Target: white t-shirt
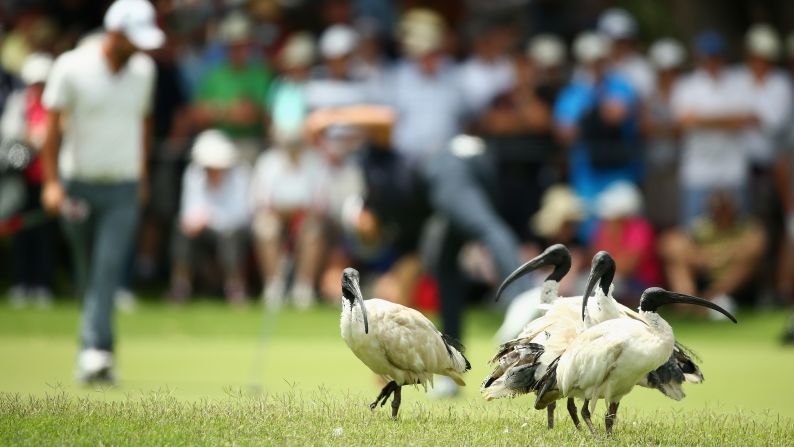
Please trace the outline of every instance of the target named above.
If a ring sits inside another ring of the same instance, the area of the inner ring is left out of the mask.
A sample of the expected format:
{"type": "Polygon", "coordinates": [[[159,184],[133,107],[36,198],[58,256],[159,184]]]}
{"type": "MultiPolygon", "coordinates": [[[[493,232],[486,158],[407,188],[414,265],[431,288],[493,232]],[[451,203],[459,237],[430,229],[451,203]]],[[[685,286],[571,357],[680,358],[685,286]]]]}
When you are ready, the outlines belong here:
{"type": "Polygon", "coordinates": [[[197,215],[204,216],[208,219],[208,227],[213,230],[221,232],[235,231],[247,225],[249,215],[246,196],[250,181],[250,173],[248,167],[241,165],[235,166],[227,170],[220,184],[216,188],[210,185],[204,168],[194,163],[189,163],[183,177],[183,187],[181,200],[180,219],[183,222],[197,215]]]}
{"type": "Polygon", "coordinates": [[[287,210],[306,209],[317,205],[325,177],[327,168],[324,158],[313,149],[302,150],[297,163],[293,163],[289,158],[289,154],[285,149],[272,148],[259,156],[254,168],[251,189],[251,196],[254,208],[271,208],[287,210]]]}
{"type": "Polygon", "coordinates": [[[43,98],[45,107],[62,111],[66,120],[59,161],[60,174],[63,178],[93,181],[125,181],[138,179],[141,172],[143,152],[143,120],[150,113],[153,88],[156,74],[154,61],[143,53],[135,53],[118,73],[112,73],[99,42],[91,41],[61,55],[55,62],[47,82],[43,98]]]}
{"type": "MultiPolygon", "coordinates": [[[[683,136],[683,152],[681,162],[681,181],[684,186],[701,188],[724,187],[740,187],[744,185],[747,177],[748,163],[747,151],[744,146],[743,131],[734,131],[705,128],[695,128],[685,132],[683,136]]],[[[689,112],[701,116],[717,117],[752,112],[752,102],[736,76],[724,71],[716,79],[702,70],[697,70],[680,81],[674,89],[672,99],[672,110],[677,119],[689,112]]]]}
{"type": "Polygon", "coordinates": [[[735,75],[746,95],[750,99],[753,111],[759,119],[761,126],[748,129],[744,132],[744,143],[748,151],[748,155],[753,162],[765,165],[771,164],[783,131],[791,112],[792,100],[792,91],[790,83],[785,74],[778,70],[769,73],[761,82],[757,82],[750,71],[745,67],[735,70],[735,75]]]}

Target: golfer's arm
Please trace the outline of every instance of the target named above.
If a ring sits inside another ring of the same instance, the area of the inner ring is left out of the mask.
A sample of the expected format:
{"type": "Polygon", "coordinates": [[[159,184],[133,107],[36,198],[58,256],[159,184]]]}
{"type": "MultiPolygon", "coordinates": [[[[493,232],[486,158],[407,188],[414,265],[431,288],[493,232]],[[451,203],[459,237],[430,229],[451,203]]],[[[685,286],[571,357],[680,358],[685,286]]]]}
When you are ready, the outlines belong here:
{"type": "Polygon", "coordinates": [[[60,148],[61,134],[61,129],[60,125],[62,112],[56,109],[50,109],[47,114],[45,139],[40,154],[42,163],[43,175],[44,183],[58,181],[58,157],[60,148]]]}

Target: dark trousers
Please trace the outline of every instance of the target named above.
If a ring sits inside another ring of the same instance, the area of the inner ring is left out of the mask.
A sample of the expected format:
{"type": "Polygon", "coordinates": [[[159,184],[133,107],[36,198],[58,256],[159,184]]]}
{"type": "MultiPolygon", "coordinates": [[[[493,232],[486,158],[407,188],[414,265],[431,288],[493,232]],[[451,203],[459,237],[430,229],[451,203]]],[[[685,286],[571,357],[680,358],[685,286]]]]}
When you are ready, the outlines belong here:
{"type": "MultiPolygon", "coordinates": [[[[440,240],[439,252],[431,269],[438,283],[441,297],[441,310],[444,330],[448,335],[460,339],[462,334],[461,325],[464,307],[462,286],[463,280],[458,261],[459,253],[466,241],[473,240],[481,243],[489,250],[500,278],[507,277],[519,264],[519,241],[495,210],[492,199],[488,194],[496,174],[489,158],[483,155],[461,158],[444,149],[435,155],[422,169],[428,185],[431,203],[435,212],[447,220],[447,228],[440,240]]],[[[532,285],[528,278],[521,278],[507,290],[504,299],[508,302],[532,285]]]]}
{"type": "Polygon", "coordinates": [[[123,269],[136,231],[139,211],[137,182],[95,183],[72,181],[65,184],[68,199],[84,203],[89,211],[85,218],[62,218],[63,227],[70,244],[74,260],[78,289],[83,296],[83,306],[81,330],[81,341],[84,349],[91,348],[112,351],[114,343],[113,324],[114,295],[121,282],[123,269]]]}

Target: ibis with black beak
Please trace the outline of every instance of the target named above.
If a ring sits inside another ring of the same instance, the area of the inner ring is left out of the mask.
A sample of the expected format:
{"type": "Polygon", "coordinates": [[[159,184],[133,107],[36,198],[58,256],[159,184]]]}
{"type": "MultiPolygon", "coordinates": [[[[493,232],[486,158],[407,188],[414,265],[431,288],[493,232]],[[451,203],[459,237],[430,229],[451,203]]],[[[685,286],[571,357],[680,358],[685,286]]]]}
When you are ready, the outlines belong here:
{"type": "Polygon", "coordinates": [[[431,321],[416,310],[394,303],[376,298],[364,301],[360,288],[358,271],[347,267],[342,274],[343,299],[340,325],[342,337],[353,353],[367,366],[387,382],[375,400],[369,406],[373,411],[378,405],[383,406],[392,395],[392,418],[396,420],[401,402],[401,388],[406,385],[421,385],[426,391],[428,383],[432,388],[434,374],[448,376],[461,386],[465,385],[462,375],[471,368],[460,343],[437,330],[431,321]]]}
{"type": "MultiPolygon", "coordinates": [[[[590,415],[598,399],[604,399],[608,406],[605,422],[606,433],[611,436],[620,400],[650,373],[666,363],[674,352],[675,340],[672,328],[657,312],[660,307],[673,303],[693,304],[713,309],[723,314],[736,324],[736,318],[723,308],[707,300],[654,287],[645,290],[642,295],[637,318],[618,318],[599,323],[582,331],[569,345],[563,354],[548,367],[537,394],[537,399],[542,400],[546,391],[555,387],[564,396],[584,399],[582,416],[594,436],[595,432],[590,415]]],[[[589,296],[583,295],[582,312],[586,314],[589,296]]]]}

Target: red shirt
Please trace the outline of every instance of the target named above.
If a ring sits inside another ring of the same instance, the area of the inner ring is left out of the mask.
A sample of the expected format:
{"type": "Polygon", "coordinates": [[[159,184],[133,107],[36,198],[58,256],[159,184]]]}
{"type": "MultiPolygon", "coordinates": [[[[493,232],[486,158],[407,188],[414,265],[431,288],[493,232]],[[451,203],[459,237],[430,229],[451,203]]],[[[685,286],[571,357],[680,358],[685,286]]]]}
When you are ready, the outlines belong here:
{"type": "Polygon", "coordinates": [[[650,223],[642,217],[631,217],[623,220],[616,229],[608,223],[604,222],[599,223],[593,240],[594,250],[604,250],[610,253],[614,258],[619,258],[625,255],[639,256],[639,260],[631,279],[638,281],[642,287],[658,286],[662,285],[663,279],[660,264],[656,254],[656,244],[654,231],[650,223]]]}

